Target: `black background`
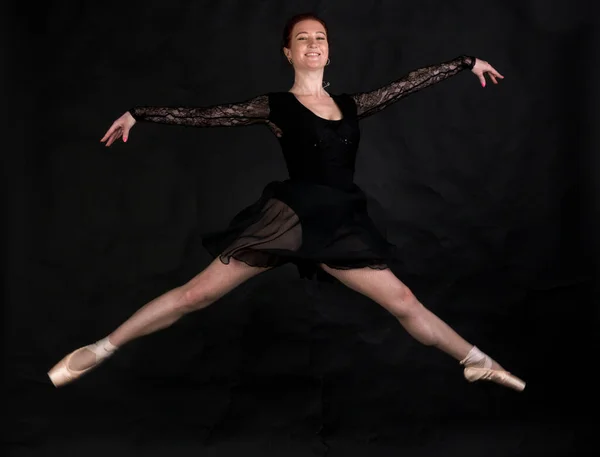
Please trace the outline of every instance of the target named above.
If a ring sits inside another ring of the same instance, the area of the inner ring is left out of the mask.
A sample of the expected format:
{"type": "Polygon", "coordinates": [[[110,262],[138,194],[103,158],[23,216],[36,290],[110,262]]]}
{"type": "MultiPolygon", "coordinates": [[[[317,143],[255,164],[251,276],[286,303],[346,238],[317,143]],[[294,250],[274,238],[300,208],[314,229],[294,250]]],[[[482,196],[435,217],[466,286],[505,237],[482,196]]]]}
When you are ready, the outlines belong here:
{"type": "Polygon", "coordinates": [[[4,4],[2,53],[4,225],[4,403],[9,425],[4,432],[10,455],[206,455],[488,455],[583,455],[593,448],[597,345],[598,172],[599,118],[597,6],[585,1],[241,1],[174,1],[164,2],[57,2],[4,4]],[[98,141],[116,118],[133,105],[206,105],[244,100],[258,94],[291,88],[293,75],[279,48],[281,29],[289,15],[313,10],[329,22],[331,58],[325,77],[334,93],[361,91],[378,87],[415,68],[468,53],[488,61],[506,76],[500,85],[483,88],[468,71],[410,97],[364,121],[355,181],[368,193],[371,214],[390,241],[403,248],[405,256],[395,272],[431,310],[529,384],[520,394],[489,383],[467,384],[456,361],[411,339],[384,309],[340,285],[299,279],[293,267],[285,266],[252,279],[206,310],[190,315],[168,329],[131,343],[97,370],[65,388],[54,389],[45,372],[67,353],[106,335],[144,303],[193,277],[212,260],[202,248],[200,234],[224,227],[237,211],[256,200],[267,181],[286,179],[285,165],[274,136],[264,127],[199,129],[139,123],[127,141],[107,149],[98,141]]]}

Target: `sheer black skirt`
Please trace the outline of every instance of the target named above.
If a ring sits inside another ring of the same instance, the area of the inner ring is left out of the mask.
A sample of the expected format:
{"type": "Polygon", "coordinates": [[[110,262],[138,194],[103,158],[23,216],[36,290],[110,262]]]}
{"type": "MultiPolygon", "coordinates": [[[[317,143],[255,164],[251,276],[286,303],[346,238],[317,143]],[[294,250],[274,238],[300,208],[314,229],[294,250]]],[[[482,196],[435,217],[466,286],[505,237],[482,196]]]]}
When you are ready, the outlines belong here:
{"type": "Polygon", "coordinates": [[[301,277],[312,277],[321,262],[334,269],[348,269],[369,267],[375,269],[386,269],[395,255],[395,246],[387,242],[377,229],[367,212],[366,197],[357,185],[345,190],[299,180],[288,180],[281,182],[272,182],[266,186],[258,200],[238,213],[224,230],[203,235],[203,245],[213,257],[218,257],[226,265],[233,258],[252,266],[273,267],[293,262],[298,268],[301,277]]]}

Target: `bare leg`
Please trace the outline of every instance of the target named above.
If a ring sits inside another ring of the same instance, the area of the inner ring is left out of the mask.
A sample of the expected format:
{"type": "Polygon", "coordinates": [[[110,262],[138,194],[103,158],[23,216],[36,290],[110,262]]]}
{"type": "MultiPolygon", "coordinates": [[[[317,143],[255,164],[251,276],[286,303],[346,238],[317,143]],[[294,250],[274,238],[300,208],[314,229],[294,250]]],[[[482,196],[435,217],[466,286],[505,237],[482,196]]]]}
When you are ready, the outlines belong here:
{"type": "MultiPolygon", "coordinates": [[[[395,316],[408,333],[421,343],[430,346],[434,346],[460,361],[467,357],[474,345],[465,340],[443,321],[420,303],[407,286],[400,281],[389,269],[379,270],[368,268],[345,270],[333,269],[325,265],[320,265],[323,269],[349,287],[377,302],[395,316]]],[[[504,370],[499,364],[492,360],[492,370],[504,370]]]]}
{"type": "MultiPolygon", "coordinates": [[[[171,290],[144,305],[108,336],[109,342],[115,346],[120,347],[132,340],[168,327],[188,313],[205,308],[248,279],[268,269],[268,268],[253,267],[232,258],[230,263],[226,265],[216,258],[208,267],[184,285],[171,290]]],[[[69,368],[76,370],[82,370],[96,363],[96,355],[87,349],[76,353],[70,361],[69,368]]]]}

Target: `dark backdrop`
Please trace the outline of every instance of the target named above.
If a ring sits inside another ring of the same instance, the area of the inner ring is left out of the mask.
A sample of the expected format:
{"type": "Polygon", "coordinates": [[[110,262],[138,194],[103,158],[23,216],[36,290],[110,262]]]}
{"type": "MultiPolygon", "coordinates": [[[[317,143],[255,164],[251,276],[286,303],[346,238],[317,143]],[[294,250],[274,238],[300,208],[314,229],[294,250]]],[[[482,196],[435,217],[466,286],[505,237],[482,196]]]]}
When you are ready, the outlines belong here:
{"type": "Polygon", "coordinates": [[[70,455],[93,455],[127,450],[129,455],[161,455],[199,448],[224,454],[333,455],[410,452],[414,455],[572,455],[585,452],[594,419],[588,416],[596,397],[589,369],[595,365],[597,337],[598,174],[598,34],[591,2],[493,1],[173,1],[6,4],[3,11],[4,183],[4,373],[8,426],[4,439],[13,455],[50,455],[50,449],[70,455]],[[138,123],[128,141],[107,149],[98,141],[112,122],[132,105],[204,105],[241,100],[292,86],[292,73],[279,48],[280,32],[287,16],[307,10],[318,12],[330,25],[331,64],[325,73],[331,93],[352,92],[378,87],[415,68],[467,53],[487,60],[506,76],[499,86],[482,87],[468,71],[410,97],[363,122],[356,181],[368,193],[371,214],[388,239],[404,250],[403,263],[393,269],[431,310],[529,384],[522,394],[488,383],[466,384],[458,364],[442,353],[416,343],[382,308],[338,284],[301,280],[289,265],[255,278],[204,311],[189,316],[168,329],[131,343],[97,370],[68,387],[55,390],[45,372],[66,353],[106,335],[145,302],[199,273],[211,260],[202,247],[200,233],[224,227],[237,211],[257,199],[265,183],[287,177],[276,139],[263,127],[201,129],[138,123]]]}

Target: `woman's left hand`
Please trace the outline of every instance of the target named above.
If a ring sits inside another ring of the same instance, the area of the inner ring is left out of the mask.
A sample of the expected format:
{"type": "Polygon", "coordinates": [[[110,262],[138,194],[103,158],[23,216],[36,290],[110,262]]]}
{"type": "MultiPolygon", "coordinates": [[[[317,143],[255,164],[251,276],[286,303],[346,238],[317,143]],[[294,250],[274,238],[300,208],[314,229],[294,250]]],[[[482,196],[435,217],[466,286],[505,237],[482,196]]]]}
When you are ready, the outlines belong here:
{"type": "Polygon", "coordinates": [[[485,75],[487,74],[494,84],[498,84],[498,79],[503,79],[504,77],[494,68],[487,62],[483,60],[477,58],[474,66],[471,71],[478,77],[481,83],[482,87],[485,87],[486,83],[485,75]]]}

